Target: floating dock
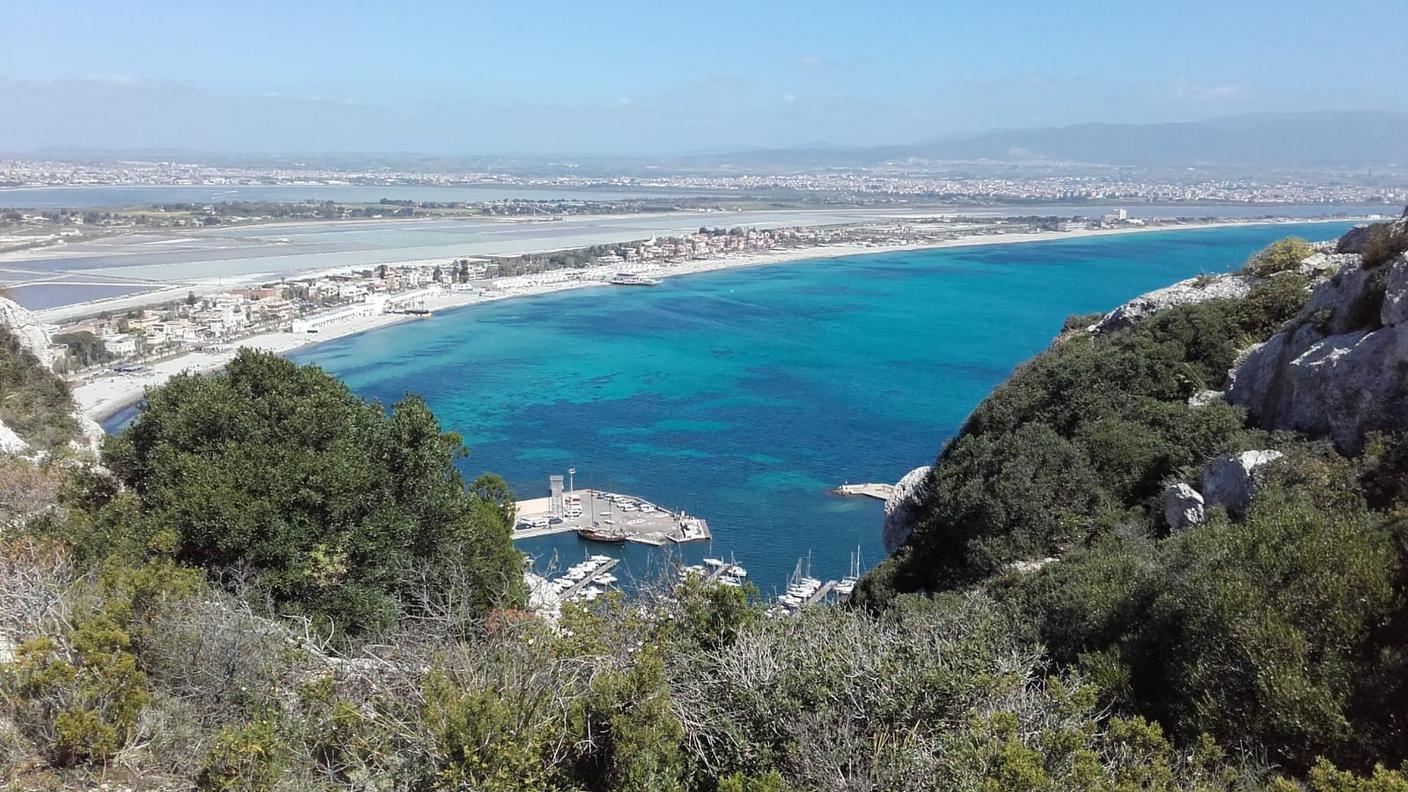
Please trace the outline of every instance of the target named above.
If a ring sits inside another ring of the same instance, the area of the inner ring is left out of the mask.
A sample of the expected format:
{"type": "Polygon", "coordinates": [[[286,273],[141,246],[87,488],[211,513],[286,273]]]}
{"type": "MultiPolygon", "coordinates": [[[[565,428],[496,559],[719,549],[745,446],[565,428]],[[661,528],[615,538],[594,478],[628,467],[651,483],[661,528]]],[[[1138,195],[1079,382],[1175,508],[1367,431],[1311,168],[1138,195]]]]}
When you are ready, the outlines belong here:
{"type": "Polygon", "coordinates": [[[803,603],[801,607],[811,606],[822,602],[831,592],[836,586],[838,581],[834,580],[828,580],[810,597],[803,603]]]}
{"type": "Polygon", "coordinates": [[[613,559],[603,562],[570,588],[559,594],[560,601],[566,602],[571,600],[595,580],[615,567],[620,563],[619,559],[613,559]]]}
{"type": "Polygon", "coordinates": [[[861,496],[873,498],[884,501],[888,499],[894,492],[896,488],[894,484],[880,483],[869,483],[853,484],[847,483],[834,488],[833,493],[840,496],[861,496]]]}
{"type": "Polygon", "coordinates": [[[669,510],[640,497],[589,489],[570,492],[556,492],[548,497],[519,501],[517,505],[518,524],[512,533],[512,539],[525,539],[590,529],[620,535],[620,540],[653,546],[711,540],[711,533],[707,521],[699,517],[669,510]]]}

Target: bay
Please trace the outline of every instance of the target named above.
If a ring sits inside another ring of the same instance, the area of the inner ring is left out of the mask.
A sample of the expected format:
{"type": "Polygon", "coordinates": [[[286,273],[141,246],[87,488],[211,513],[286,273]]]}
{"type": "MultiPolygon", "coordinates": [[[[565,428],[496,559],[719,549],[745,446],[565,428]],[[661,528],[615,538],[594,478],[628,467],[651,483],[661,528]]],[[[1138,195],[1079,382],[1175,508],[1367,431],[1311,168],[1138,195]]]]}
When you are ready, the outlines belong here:
{"type": "MultiPolygon", "coordinates": [[[[576,467],[576,484],[627,492],[708,518],[714,532],[712,547],[699,544],[664,551],[633,545],[610,549],[636,578],[654,576],[668,560],[734,555],[767,594],[782,586],[798,560],[809,557],[815,577],[840,577],[858,546],[868,566],[881,559],[879,501],[835,498],[827,490],[845,481],[893,481],[915,466],[929,463],[971,410],[1021,362],[1044,350],[1069,314],[1105,310],[1133,296],[1193,275],[1236,269],[1251,252],[1285,235],[1332,239],[1349,223],[1314,223],[1158,232],[1030,243],[873,254],[673,277],[654,289],[591,289],[480,305],[308,348],[292,359],[322,366],[364,397],[392,404],[410,391],[424,396],[444,427],[462,434],[472,453],[461,465],[467,478],[489,470],[503,475],[522,498],[546,495],[547,475],[576,467]]],[[[556,557],[566,565],[602,548],[568,535],[519,542],[542,566],[556,557]]]]}

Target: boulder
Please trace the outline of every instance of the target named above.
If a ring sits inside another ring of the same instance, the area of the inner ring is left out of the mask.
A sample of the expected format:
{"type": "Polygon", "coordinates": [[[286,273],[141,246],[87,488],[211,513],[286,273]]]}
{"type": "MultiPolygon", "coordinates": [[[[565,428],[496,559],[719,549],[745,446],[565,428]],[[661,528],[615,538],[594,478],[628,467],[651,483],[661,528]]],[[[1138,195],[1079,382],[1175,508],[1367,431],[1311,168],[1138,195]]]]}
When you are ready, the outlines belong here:
{"type": "Polygon", "coordinates": [[[47,368],[53,368],[54,356],[48,329],[29,311],[8,298],[0,297],[0,326],[6,327],[19,341],[21,347],[32,353],[47,368]]]}
{"type": "Polygon", "coordinates": [[[1222,506],[1235,515],[1243,513],[1255,494],[1258,482],[1257,470],[1267,464],[1283,457],[1281,452],[1273,450],[1254,450],[1235,454],[1223,454],[1209,461],[1204,467],[1202,479],[1202,496],[1206,506],[1222,506]]]}
{"type": "Polygon", "coordinates": [[[1165,490],[1162,501],[1165,520],[1172,531],[1176,532],[1201,523],[1205,520],[1205,502],[1203,497],[1197,490],[1185,483],[1178,483],[1165,490]]]}
{"type": "Polygon", "coordinates": [[[1257,279],[1237,273],[1212,277],[1201,277],[1185,280],[1168,287],[1143,294],[1116,308],[1089,328],[1092,333],[1098,334],[1128,327],[1159,311],[1174,307],[1217,299],[1245,297],[1257,279]]]}
{"type": "Polygon", "coordinates": [[[904,545],[913,529],[913,521],[917,517],[919,503],[923,496],[923,486],[931,470],[931,466],[922,466],[911,471],[898,481],[894,491],[885,502],[882,541],[887,554],[893,554],[904,545]]]}
{"type": "Polygon", "coordinates": [[[1318,252],[1301,261],[1296,271],[1301,274],[1316,280],[1333,275],[1345,266],[1358,261],[1357,256],[1350,254],[1341,254],[1322,252],[1318,252]]]}

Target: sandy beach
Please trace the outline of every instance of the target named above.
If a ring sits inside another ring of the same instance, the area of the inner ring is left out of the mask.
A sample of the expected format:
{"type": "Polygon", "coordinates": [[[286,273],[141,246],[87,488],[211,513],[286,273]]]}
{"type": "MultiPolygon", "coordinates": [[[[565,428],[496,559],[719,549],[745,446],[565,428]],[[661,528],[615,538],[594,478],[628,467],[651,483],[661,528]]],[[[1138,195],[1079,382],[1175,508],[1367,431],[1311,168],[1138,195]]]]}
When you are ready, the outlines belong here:
{"type": "MultiPolygon", "coordinates": [[[[83,413],[100,422],[141,399],[146,390],[180,373],[203,373],[218,370],[231,361],[240,347],[279,354],[407,321],[419,321],[417,317],[393,314],[349,319],[327,327],[315,334],[297,334],[290,332],[270,332],[219,345],[213,350],[194,351],[146,366],[140,373],[112,374],[89,379],[73,386],[73,395],[83,413]]],[[[1110,229],[1090,229],[1059,232],[985,234],[909,245],[835,245],[744,254],[666,264],[642,273],[657,279],[710,271],[877,253],[1047,241],[1111,235],[1265,224],[1273,221],[1231,221],[1223,223],[1176,224],[1110,229]]],[[[436,312],[481,303],[575,289],[605,286],[615,270],[605,267],[498,279],[499,288],[482,294],[449,292],[425,299],[425,307],[436,312]]]]}

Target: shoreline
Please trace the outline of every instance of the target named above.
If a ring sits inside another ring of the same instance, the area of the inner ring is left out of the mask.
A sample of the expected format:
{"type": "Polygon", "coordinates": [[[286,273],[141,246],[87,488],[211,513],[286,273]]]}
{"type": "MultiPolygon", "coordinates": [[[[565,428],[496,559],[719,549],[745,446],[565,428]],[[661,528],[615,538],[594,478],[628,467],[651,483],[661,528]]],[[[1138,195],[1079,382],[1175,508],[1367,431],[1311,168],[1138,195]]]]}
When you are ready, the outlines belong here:
{"type": "MultiPolygon", "coordinates": [[[[403,314],[382,314],[343,321],[314,335],[280,331],[264,333],[218,346],[220,351],[192,351],[150,365],[149,370],[137,375],[109,374],[70,387],[78,408],[88,417],[101,423],[142,399],[147,389],[158,386],[180,373],[204,374],[222,369],[242,347],[281,354],[419,319],[403,314]]],[[[1013,233],[979,234],[947,240],[895,245],[830,245],[752,253],[674,263],[644,274],[661,279],[699,273],[764,266],[801,261],[844,258],[859,255],[1036,242],[1165,231],[1202,230],[1213,228],[1356,221],[1364,218],[1233,220],[1225,222],[1174,224],[1122,228],[1013,233]]],[[[607,285],[608,267],[595,267],[576,271],[577,279],[534,283],[529,275],[503,279],[517,281],[506,289],[488,294],[447,293],[426,299],[426,308],[436,312],[470,307],[478,304],[607,285]]]]}

